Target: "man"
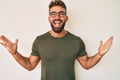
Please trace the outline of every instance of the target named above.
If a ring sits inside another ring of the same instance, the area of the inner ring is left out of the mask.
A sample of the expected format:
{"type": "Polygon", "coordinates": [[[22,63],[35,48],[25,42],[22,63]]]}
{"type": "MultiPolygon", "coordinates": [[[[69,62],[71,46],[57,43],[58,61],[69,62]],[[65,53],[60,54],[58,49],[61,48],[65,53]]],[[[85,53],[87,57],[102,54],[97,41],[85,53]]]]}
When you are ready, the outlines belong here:
{"type": "Polygon", "coordinates": [[[37,37],[34,42],[32,47],[32,51],[29,57],[25,57],[20,54],[17,50],[18,38],[15,42],[15,43],[12,42],[4,36],[0,36],[0,40],[2,45],[5,46],[12,55],[21,66],[30,71],[34,69],[36,67],[40,60],[41,60],[42,71],[41,74],[41,80],[75,80],[74,63],[76,58],[83,68],[88,69],[92,68],[93,66],[97,64],[100,60],[110,48],[112,44],[113,38],[114,37],[110,37],[104,45],[102,41],[101,40],[100,45],[97,54],[91,57],[88,57],[87,54],[84,43],[80,37],[74,35],[68,31],[64,29],[66,23],[68,19],[66,6],[63,1],[59,0],[54,0],[53,2],[52,0],[49,6],[49,15],[48,19],[52,28],[53,29],[47,32],[42,35],[37,36],[37,37]]]}

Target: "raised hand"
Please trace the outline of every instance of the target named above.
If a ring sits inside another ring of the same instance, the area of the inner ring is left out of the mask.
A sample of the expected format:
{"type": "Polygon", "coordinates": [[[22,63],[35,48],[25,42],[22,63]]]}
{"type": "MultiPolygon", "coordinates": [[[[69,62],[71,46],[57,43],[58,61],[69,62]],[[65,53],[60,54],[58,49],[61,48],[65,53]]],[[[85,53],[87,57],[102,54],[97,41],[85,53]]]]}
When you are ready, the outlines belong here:
{"type": "Polygon", "coordinates": [[[16,54],[17,50],[18,39],[16,39],[15,43],[12,42],[4,36],[0,36],[0,44],[2,44],[6,49],[7,47],[7,49],[12,55],[16,54]]]}
{"type": "Polygon", "coordinates": [[[112,46],[113,36],[111,36],[103,45],[103,41],[100,41],[100,45],[98,51],[98,55],[99,53],[102,57],[106,52],[107,54],[107,52],[110,48],[112,46]]]}

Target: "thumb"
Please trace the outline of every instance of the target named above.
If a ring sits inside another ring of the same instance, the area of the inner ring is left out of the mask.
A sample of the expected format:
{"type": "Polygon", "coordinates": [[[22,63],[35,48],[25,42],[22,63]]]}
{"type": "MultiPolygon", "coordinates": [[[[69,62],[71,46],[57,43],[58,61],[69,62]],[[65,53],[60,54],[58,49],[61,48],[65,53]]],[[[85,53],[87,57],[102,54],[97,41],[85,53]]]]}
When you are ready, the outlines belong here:
{"type": "Polygon", "coordinates": [[[99,52],[103,44],[103,41],[100,41],[99,50],[99,52]]]}
{"type": "Polygon", "coordinates": [[[104,45],[103,44],[103,41],[100,41],[100,46],[104,45]]]}
{"type": "Polygon", "coordinates": [[[18,39],[16,39],[15,44],[18,44],[18,39]]]}

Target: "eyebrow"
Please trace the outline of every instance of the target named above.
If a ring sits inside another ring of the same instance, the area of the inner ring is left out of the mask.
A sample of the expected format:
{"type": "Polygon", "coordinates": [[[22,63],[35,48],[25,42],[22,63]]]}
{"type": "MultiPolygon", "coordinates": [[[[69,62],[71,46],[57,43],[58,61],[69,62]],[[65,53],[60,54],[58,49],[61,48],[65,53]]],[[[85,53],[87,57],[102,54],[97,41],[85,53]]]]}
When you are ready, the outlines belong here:
{"type": "Polygon", "coordinates": [[[55,12],[63,12],[67,13],[64,11],[52,11],[48,13],[55,12]]]}

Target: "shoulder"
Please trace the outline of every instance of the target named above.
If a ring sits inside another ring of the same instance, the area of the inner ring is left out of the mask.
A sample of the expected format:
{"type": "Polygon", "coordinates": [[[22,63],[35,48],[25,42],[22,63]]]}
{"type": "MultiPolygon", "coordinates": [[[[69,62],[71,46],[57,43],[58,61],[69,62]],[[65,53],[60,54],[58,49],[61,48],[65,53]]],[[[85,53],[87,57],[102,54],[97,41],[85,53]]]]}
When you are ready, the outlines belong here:
{"type": "Polygon", "coordinates": [[[43,39],[48,37],[49,36],[49,32],[45,32],[47,33],[44,33],[40,35],[37,36],[36,39],[43,39]]]}
{"type": "Polygon", "coordinates": [[[68,32],[69,36],[70,37],[77,40],[82,40],[82,38],[81,37],[70,32],[68,32]]]}
{"type": "Polygon", "coordinates": [[[45,39],[49,34],[47,31],[46,33],[44,33],[40,35],[36,36],[35,40],[34,38],[34,43],[38,43],[40,41],[45,39]]]}
{"type": "Polygon", "coordinates": [[[84,44],[84,42],[82,38],[81,37],[69,32],[68,31],[69,37],[70,39],[75,41],[79,43],[80,44],[84,44]]]}

